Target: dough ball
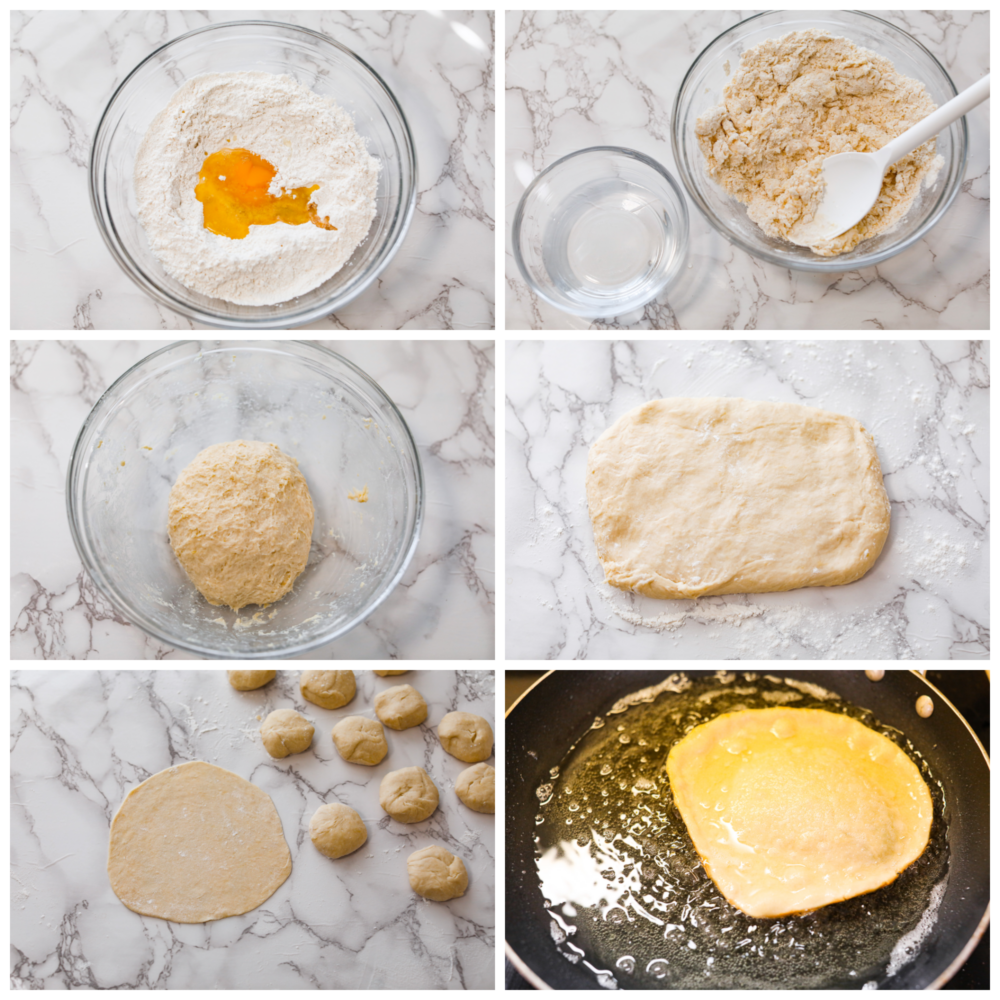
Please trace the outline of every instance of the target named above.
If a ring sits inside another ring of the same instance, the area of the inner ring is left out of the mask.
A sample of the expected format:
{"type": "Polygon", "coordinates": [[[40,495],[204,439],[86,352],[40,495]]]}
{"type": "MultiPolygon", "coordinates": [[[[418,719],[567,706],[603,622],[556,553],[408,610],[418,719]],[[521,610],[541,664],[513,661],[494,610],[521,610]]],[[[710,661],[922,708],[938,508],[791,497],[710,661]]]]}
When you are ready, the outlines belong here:
{"type": "Polygon", "coordinates": [[[486,763],[477,763],[463,771],[455,781],[455,790],[458,798],[468,807],[478,812],[491,814],[495,812],[495,769],[486,763]]]}
{"type": "Polygon", "coordinates": [[[404,674],[408,672],[408,670],[375,670],[374,673],[378,676],[384,677],[389,676],[395,676],[404,674]]]}
{"type": "Polygon", "coordinates": [[[446,901],[463,895],[468,885],[468,877],[464,862],[440,846],[433,845],[421,849],[410,855],[407,861],[407,869],[411,888],[421,896],[434,901],[446,901]]]}
{"type": "Polygon", "coordinates": [[[428,712],[426,703],[422,696],[411,685],[399,685],[382,690],[375,698],[374,704],[376,713],[384,724],[395,730],[404,730],[418,725],[426,720],[428,712]]]}
{"type": "Polygon", "coordinates": [[[326,709],[337,709],[347,704],[354,698],[356,691],[355,676],[353,670],[327,671],[310,670],[302,672],[300,684],[303,697],[317,705],[326,709]]]}
{"type": "Polygon", "coordinates": [[[306,718],[296,711],[288,709],[280,709],[270,713],[261,726],[260,731],[265,749],[273,758],[284,758],[291,754],[303,752],[310,747],[314,733],[314,726],[306,718]]]}
{"type": "Polygon", "coordinates": [[[414,766],[390,772],[381,781],[379,793],[381,806],[391,817],[402,823],[415,823],[427,819],[437,808],[439,801],[438,790],[424,769],[414,766]]]}
{"type": "Polygon", "coordinates": [[[483,761],[491,757],[493,742],[493,732],[488,722],[480,716],[464,712],[452,712],[445,715],[438,727],[438,733],[441,744],[448,753],[460,760],[471,763],[483,761]]]}
{"type": "Polygon", "coordinates": [[[170,543],[188,577],[211,605],[225,605],[236,611],[247,605],[268,606],[286,595],[307,565],[314,520],[314,509],[308,486],[295,461],[272,443],[240,440],[213,445],[201,451],[179,475],[169,495],[168,528],[170,543]]]}
{"type": "Polygon", "coordinates": [[[362,846],[367,840],[367,830],[359,814],[353,809],[341,803],[321,805],[314,814],[310,822],[310,836],[317,850],[328,858],[336,859],[352,853],[362,846]]]}
{"type": "Polygon", "coordinates": [[[350,762],[373,766],[381,762],[388,752],[388,747],[381,722],[358,716],[350,716],[341,720],[332,730],[332,739],[339,753],[343,759],[350,762]]]}
{"type": "Polygon", "coordinates": [[[228,670],[229,683],[237,690],[246,691],[257,689],[265,685],[275,678],[277,670],[228,670]]]}

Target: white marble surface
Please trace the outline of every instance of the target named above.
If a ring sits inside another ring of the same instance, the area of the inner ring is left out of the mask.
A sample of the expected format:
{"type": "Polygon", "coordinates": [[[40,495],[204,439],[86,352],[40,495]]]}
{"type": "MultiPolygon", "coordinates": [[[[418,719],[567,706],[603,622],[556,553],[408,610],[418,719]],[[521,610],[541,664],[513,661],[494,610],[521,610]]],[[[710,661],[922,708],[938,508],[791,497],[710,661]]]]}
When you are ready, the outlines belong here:
{"type": "Polygon", "coordinates": [[[989,345],[984,343],[895,341],[716,342],[525,342],[508,345],[506,376],[506,655],[508,659],[586,658],[591,659],[989,659],[989,345]],[[869,573],[849,586],[659,602],[608,587],[597,559],[585,495],[586,458],[590,445],[617,418],[646,400],[673,396],[727,396],[800,403],[854,416],[873,434],[891,504],[891,529],[884,550],[869,573]]]}
{"type": "MultiPolygon", "coordinates": [[[[569,316],[535,298],[521,278],[511,254],[510,227],[517,202],[532,177],[566,153],[606,143],[634,148],[658,160],[680,181],[670,145],[670,116],[680,83],[697,54],[721,32],[758,11],[711,11],[694,12],[508,11],[505,24],[505,234],[505,326],[509,329],[987,329],[989,324],[989,100],[969,113],[969,159],[962,188],[946,216],[915,246],[880,265],[831,277],[785,269],[755,259],[716,233],[688,198],[691,220],[690,265],[666,295],[648,305],[642,313],[608,325],[569,316]]],[[[989,11],[872,11],[916,36],[942,63],[960,91],[989,71],[989,11]]]]}
{"type": "Polygon", "coordinates": [[[494,980],[495,922],[494,816],[469,811],[454,795],[454,779],[467,766],[443,751],[434,728],[448,710],[468,710],[495,721],[494,671],[414,671],[397,680],[358,670],[358,692],[348,707],[327,711],[301,698],[297,672],[284,672],[259,691],[236,692],[222,671],[96,672],[92,671],[12,671],[11,692],[11,986],[15,989],[492,989],[494,980]],[[179,924],[134,913],[116,898],[107,878],[109,824],[127,792],[156,772],[194,759],[231,770],[264,790],[274,801],[292,857],[292,875],[268,900],[251,912],[202,925],[179,924]],[[351,713],[372,718],[375,692],[400,682],[412,683],[427,699],[430,714],[425,725],[401,732],[388,731],[389,755],[375,768],[346,763],[332,746],[330,728],[351,713]],[[436,842],[463,859],[471,881],[465,896],[445,903],[426,901],[411,891],[406,872],[407,855],[436,842]],[[400,825],[381,810],[378,785],[387,772],[413,764],[425,768],[440,791],[440,806],[428,821],[400,825]],[[355,853],[335,861],[318,854],[309,837],[308,822],[319,805],[338,801],[357,809],[368,830],[368,842],[355,853]],[[277,708],[295,708],[317,726],[311,749],[281,760],[270,759],[259,740],[260,721],[277,708]]]}
{"type": "MultiPolygon", "coordinates": [[[[404,415],[419,449],[426,486],[425,519],[417,552],[398,586],[368,620],[338,640],[307,654],[305,658],[494,658],[494,490],[494,342],[374,341],[320,341],[360,367],[379,383],[404,415]]],[[[14,342],[11,348],[11,408],[12,430],[11,654],[12,658],[81,659],[184,659],[192,656],[161,644],[121,618],[85,572],[73,544],[66,515],[65,478],[73,444],[83,421],[104,390],[124,371],[168,341],[48,341],[14,342]]]]}
{"type": "Polygon", "coordinates": [[[370,11],[82,12],[12,13],[11,136],[12,228],[12,327],[21,329],[206,329],[150,300],[119,268],[102,240],[90,206],[87,181],[90,146],[102,111],[122,79],[154,49],[190,30],[209,24],[241,19],[263,19],[295,24],[333,36],[367,61],[395,92],[413,131],[418,162],[418,197],[415,215],[402,247],[377,283],[336,314],[312,324],[306,329],[492,329],[495,321],[494,100],[494,11],[370,11]]]}

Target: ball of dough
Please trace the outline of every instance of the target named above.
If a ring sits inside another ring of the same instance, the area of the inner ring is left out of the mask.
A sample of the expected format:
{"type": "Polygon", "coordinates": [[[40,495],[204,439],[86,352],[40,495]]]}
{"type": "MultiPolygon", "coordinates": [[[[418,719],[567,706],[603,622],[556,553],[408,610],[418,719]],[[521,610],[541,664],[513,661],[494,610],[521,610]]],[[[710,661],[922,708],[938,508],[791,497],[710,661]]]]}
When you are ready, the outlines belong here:
{"type": "Polygon", "coordinates": [[[359,814],[353,809],[341,803],[321,805],[314,814],[310,822],[310,836],[316,848],[328,858],[335,859],[348,855],[362,846],[367,841],[367,830],[359,814]]]}
{"type": "Polygon", "coordinates": [[[438,733],[441,744],[448,753],[460,760],[472,763],[486,760],[491,756],[493,743],[493,732],[488,722],[480,716],[464,712],[452,712],[445,715],[438,727],[438,733]]]}
{"type": "Polygon", "coordinates": [[[379,796],[381,807],[393,818],[402,823],[415,823],[426,819],[435,811],[439,802],[438,790],[424,769],[414,766],[391,772],[385,775],[380,784],[379,796]]]}
{"type": "Polygon", "coordinates": [[[301,691],[304,698],[326,709],[337,709],[347,704],[354,698],[356,691],[355,676],[353,670],[327,671],[310,670],[302,672],[300,683],[301,691]]]}
{"type": "Polygon", "coordinates": [[[350,762],[374,766],[381,762],[388,752],[388,747],[381,722],[358,716],[350,716],[341,720],[332,730],[332,739],[342,758],[350,762]]]}
{"type": "Polygon", "coordinates": [[[491,814],[495,812],[495,769],[486,763],[478,763],[462,771],[455,783],[455,790],[458,797],[466,806],[478,812],[491,814]]]}
{"type": "Polygon", "coordinates": [[[286,595],[307,565],[314,520],[314,509],[308,486],[295,461],[272,443],[240,440],[213,445],[201,451],[179,475],[169,495],[168,528],[170,543],[188,577],[211,605],[225,605],[236,611],[247,605],[268,606],[286,595]]]}
{"type": "Polygon", "coordinates": [[[434,845],[420,849],[410,855],[407,861],[407,869],[411,888],[420,895],[434,901],[446,901],[463,895],[468,885],[468,876],[464,863],[450,852],[439,846],[434,845]]]}
{"type": "Polygon", "coordinates": [[[227,670],[229,683],[237,690],[246,691],[257,689],[265,685],[275,678],[277,670],[227,670]]]}
{"type": "Polygon", "coordinates": [[[310,747],[314,733],[314,726],[303,716],[294,710],[280,709],[270,713],[261,726],[260,731],[265,749],[273,758],[284,758],[291,754],[305,751],[310,747]]]}
{"type": "Polygon", "coordinates": [[[379,692],[374,701],[375,711],[381,721],[389,727],[400,731],[419,725],[426,720],[428,712],[426,703],[422,696],[410,685],[398,685],[379,692]]]}
{"type": "Polygon", "coordinates": [[[389,676],[395,676],[404,674],[408,672],[408,670],[375,670],[374,673],[378,676],[384,677],[389,676]]]}

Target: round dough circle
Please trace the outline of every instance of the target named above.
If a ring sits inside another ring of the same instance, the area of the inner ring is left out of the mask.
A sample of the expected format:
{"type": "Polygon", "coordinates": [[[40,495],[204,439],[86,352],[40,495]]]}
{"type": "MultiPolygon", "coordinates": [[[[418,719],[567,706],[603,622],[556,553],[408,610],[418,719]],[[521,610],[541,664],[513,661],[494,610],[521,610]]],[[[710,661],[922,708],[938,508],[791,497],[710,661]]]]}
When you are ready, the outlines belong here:
{"type": "Polygon", "coordinates": [[[374,701],[375,711],[381,721],[392,729],[400,731],[417,726],[425,721],[428,714],[427,705],[423,697],[411,685],[399,685],[383,690],[377,694],[374,701]]]}
{"type": "Polygon", "coordinates": [[[480,716],[464,712],[452,712],[445,715],[438,727],[438,733],[441,744],[448,753],[460,760],[471,763],[485,761],[491,756],[493,744],[493,732],[488,722],[480,716]]]}
{"type": "Polygon", "coordinates": [[[263,745],[272,758],[281,758],[307,750],[311,745],[315,728],[309,720],[296,711],[288,709],[279,709],[270,713],[262,724],[260,729],[263,745]]]}
{"type": "Polygon", "coordinates": [[[235,690],[246,691],[255,690],[265,685],[275,678],[277,670],[228,670],[228,681],[235,690]]]}
{"type": "Polygon", "coordinates": [[[291,857],[274,804],[265,792],[232,772],[199,760],[164,769],[130,791],[115,816],[110,831],[108,870],[112,890],[127,907],[138,913],[182,923],[200,923],[248,912],[265,902],[291,874],[291,857]]]}
{"type": "Polygon", "coordinates": [[[333,742],[342,758],[349,762],[373,766],[381,762],[389,751],[381,723],[361,716],[348,716],[334,726],[331,733],[333,742]]]}
{"type": "Polygon", "coordinates": [[[319,852],[332,859],[336,859],[352,853],[362,846],[367,840],[367,830],[359,814],[353,809],[341,803],[321,805],[311,818],[309,830],[312,841],[319,852]]]}
{"type": "Polygon", "coordinates": [[[432,845],[417,851],[410,855],[407,861],[407,870],[411,887],[417,894],[434,901],[445,901],[464,895],[468,884],[468,877],[464,862],[439,845],[432,845]]]}
{"type": "Polygon", "coordinates": [[[286,595],[306,566],[314,523],[314,509],[308,486],[295,461],[272,443],[238,440],[210,446],[201,451],[179,475],[169,495],[168,528],[170,543],[187,575],[210,604],[230,606],[235,612],[247,605],[268,606],[286,595]]]}
{"type": "Polygon", "coordinates": [[[356,682],[353,670],[326,671],[311,670],[302,672],[300,683],[301,692],[304,698],[325,709],[337,709],[347,704],[354,698],[356,691],[356,682]]]}
{"type": "Polygon", "coordinates": [[[495,769],[486,763],[477,763],[461,772],[455,781],[455,790],[458,797],[466,806],[479,813],[495,813],[495,769]]]}
{"type": "Polygon", "coordinates": [[[408,672],[408,670],[375,670],[374,673],[378,676],[382,677],[402,675],[408,672]]]}
{"type": "Polygon", "coordinates": [[[403,823],[415,823],[427,819],[437,808],[439,801],[438,790],[424,769],[413,766],[387,773],[380,783],[379,798],[381,807],[394,819],[403,823]]]}

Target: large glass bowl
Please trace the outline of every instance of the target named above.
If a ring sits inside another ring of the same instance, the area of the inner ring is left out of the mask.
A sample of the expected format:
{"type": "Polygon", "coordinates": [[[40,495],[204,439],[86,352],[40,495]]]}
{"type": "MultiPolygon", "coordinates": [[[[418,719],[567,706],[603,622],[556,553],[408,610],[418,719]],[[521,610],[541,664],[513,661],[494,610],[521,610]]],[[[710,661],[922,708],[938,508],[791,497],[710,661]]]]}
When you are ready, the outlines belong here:
{"type": "Polygon", "coordinates": [[[320,33],[291,25],[258,21],[240,21],[200,28],[177,38],[152,53],[127,76],[110,100],[98,126],[90,158],[90,195],[99,228],[113,256],[133,281],[160,303],[201,323],[222,328],[278,328],[303,325],[336,311],[367,288],[385,268],[403,240],[414,210],[416,193],[416,158],[409,126],[396,98],[375,71],[346,47],[320,33]],[[380,162],[375,218],[367,236],[344,266],[326,282],[309,292],[282,303],[266,306],[241,306],[192,291],[166,273],[152,251],[139,220],[133,181],[134,166],[139,146],[151,122],[187,80],[205,73],[255,71],[288,75],[321,96],[332,98],[353,117],[357,133],[367,141],[368,152],[380,162]]]}
{"type": "Polygon", "coordinates": [[[123,617],[165,643],[203,656],[254,659],[299,654],[335,639],[368,617],[399,581],[416,548],[423,512],[423,479],[417,451],[406,424],[396,407],[375,382],[344,358],[311,343],[225,342],[181,342],[150,355],[121,376],[96,403],[76,439],[67,477],[67,504],[72,536],[89,575],[123,617]],[[265,610],[252,605],[237,612],[209,604],[191,583],[170,547],[167,530],[169,492],[179,473],[205,446],[238,439],[270,441],[298,461],[315,503],[315,524],[308,564],[290,594],[265,610]],[[367,488],[366,503],[347,496],[367,488]]]}
{"type": "Polygon", "coordinates": [[[937,136],[937,151],[945,162],[934,184],[921,190],[903,221],[893,229],[863,242],[852,250],[833,257],[822,257],[807,249],[768,236],[748,218],[746,209],[709,178],[695,132],[697,118],[722,100],[723,90],[738,66],[742,53],[769,38],[776,38],[793,31],[819,29],[847,39],[890,60],[900,73],[923,83],[938,107],[957,95],[956,87],[939,61],[919,42],[903,30],[873,15],[855,11],[779,11],[754,16],[721,33],[695,60],[684,79],[674,105],[672,135],[674,157],[689,196],[716,230],[731,242],[759,258],[784,267],[820,272],[837,273],[878,264],[918,242],[943,216],[958,193],[966,165],[968,134],[964,117],[950,126],[937,136]]]}

